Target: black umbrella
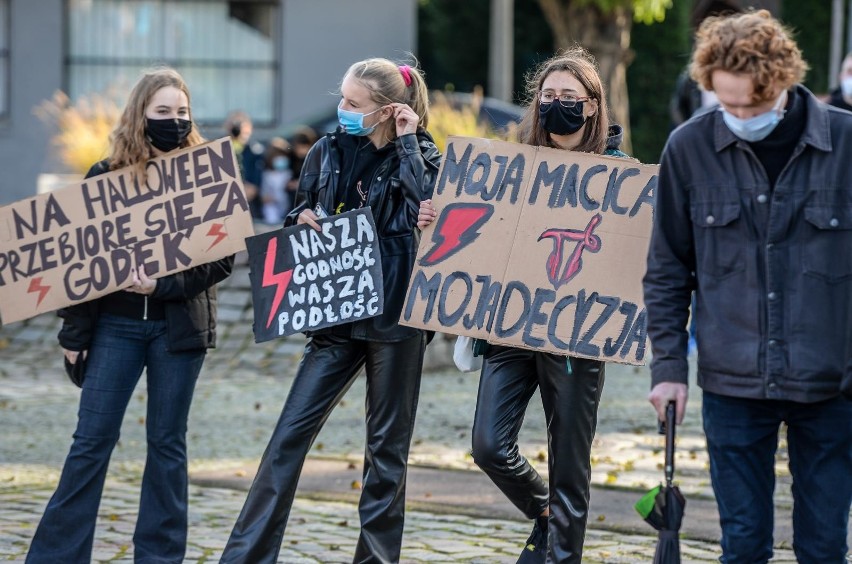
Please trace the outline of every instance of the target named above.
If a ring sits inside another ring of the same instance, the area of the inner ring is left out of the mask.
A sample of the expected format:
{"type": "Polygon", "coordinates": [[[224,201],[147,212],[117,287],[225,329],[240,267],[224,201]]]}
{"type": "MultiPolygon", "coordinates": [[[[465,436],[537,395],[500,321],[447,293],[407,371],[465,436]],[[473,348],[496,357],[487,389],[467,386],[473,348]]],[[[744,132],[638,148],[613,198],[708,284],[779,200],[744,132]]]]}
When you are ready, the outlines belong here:
{"type": "Polygon", "coordinates": [[[665,485],[658,486],[649,492],[636,504],[636,508],[640,515],[659,532],[659,536],[654,559],[654,564],[681,564],[678,533],[682,523],[686,501],[679,488],[672,484],[674,468],[675,422],[675,402],[670,402],[666,409],[666,420],[664,427],[666,438],[665,461],[665,485]]]}

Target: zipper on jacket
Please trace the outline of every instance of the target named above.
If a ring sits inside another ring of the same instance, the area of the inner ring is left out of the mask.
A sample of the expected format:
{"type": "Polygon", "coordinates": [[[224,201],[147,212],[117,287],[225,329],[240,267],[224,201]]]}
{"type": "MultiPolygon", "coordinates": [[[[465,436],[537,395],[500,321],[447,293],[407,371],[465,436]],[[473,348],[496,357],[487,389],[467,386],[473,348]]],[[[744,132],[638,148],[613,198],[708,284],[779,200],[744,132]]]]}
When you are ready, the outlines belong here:
{"type": "Polygon", "coordinates": [[[143,316],[143,320],[147,320],[148,310],[148,297],[146,294],[144,297],[143,316]]]}

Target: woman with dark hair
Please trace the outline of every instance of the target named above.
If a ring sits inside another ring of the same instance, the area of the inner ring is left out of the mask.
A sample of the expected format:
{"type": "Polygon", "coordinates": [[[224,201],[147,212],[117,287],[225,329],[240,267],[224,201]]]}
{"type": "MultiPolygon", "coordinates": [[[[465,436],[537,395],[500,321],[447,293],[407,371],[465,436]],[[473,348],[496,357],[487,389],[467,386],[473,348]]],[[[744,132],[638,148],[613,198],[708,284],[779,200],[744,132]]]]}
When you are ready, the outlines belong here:
{"type": "Polygon", "coordinates": [[[375,221],[381,255],[384,290],[384,306],[382,315],[310,333],[300,366],[243,508],[224,551],[221,562],[251,564],[276,563],[304,459],[330,413],[340,401],[363,367],[366,373],[366,444],[360,505],[361,529],[354,562],[399,562],[402,541],[407,461],[414,422],[427,333],[398,323],[420,235],[416,227],[419,202],[432,194],[441,156],[426,129],[428,121],[428,97],[425,83],[418,69],[383,59],[369,59],[353,64],[343,76],[338,114],[340,128],[317,141],[308,154],[301,172],[295,207],[289,214],[285,224],[306,224],[320,231],[319,218],[370,206],[375,221]]]}
{"type": "MultiPolygon", "coordinates": [[[[597,360],[570,357],[514,347],[489,345],[477,340],[476,349],[485,348],[472,435],[474,461],[527,517],[534,520],[533,530],[517,562],[580,562],[587,519],[591,470],[590,453],[597,420],[597,411],[604,382],[604,363],[597,360]],[[547,420],[549,452],[549,486],[519,452],[517,440],[529,402],[538,387],[547,420]]],[[[623,128],[609,123],[605,96],[594,59],[584,49],[576,48],[546,60],[530,78],[527,85],[530,101],[519,128],[521,142],[531,145],[625,157],[619,149],[623,128]]],[[[418,226],[423,228],[431,223],[437,214],[430,200],[421,203],[418,226]]]]}
{"type": "MultiPolygon", "coordinates": [[[[195,384],[208,348],[215,346],[216,284],[230,275],[233,265],[233,256],[156,279],[149,278],[143,264],[134,266],[131,286],[98,299],[60,310],[63,324],[58,337],[67,361],[72,367],[85,361],[77,429],[56,490],[37,529],[26,560],[30,563],[90,562],[97,514],[112,451],[118,441],[125,410],[143,371],[147,371],[147,456],[142,481],[138,516],[133,540],[135,562],[182,562],[186,551],[188,487],[186,441],[187,421],[195,384]]],[[[145,162],[174,150],[194,146],[204,142],[192,121],[188,86],[175,70],[164,68],[146,73],[136,84],[111,139],[110,158],[93,165],[86,178],[132,166],[141,186],[145,184],[145,162]]]]}

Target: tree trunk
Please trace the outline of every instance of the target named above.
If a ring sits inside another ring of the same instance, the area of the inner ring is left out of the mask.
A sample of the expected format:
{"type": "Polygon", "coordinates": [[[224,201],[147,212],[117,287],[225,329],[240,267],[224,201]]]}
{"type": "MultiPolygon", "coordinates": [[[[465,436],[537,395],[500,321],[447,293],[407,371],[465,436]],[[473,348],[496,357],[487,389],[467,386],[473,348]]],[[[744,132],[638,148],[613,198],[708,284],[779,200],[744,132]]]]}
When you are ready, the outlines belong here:
{"type": "Polygon", "coordinates": [[[632,151],[630,134],[629,109],[629,102],[626,77],[626,68],[632,58],[632,53],[629,47],[633,13],[628,2],[605,13],[595,5],[578,6],[569,0],[538,0],[544,15],[554,35],[554,46],[557,51],[579,45],[587,49],[597,59],[600,76],[607,94],[611,121],[624,126],[624,141],[621,148],[630,155],[632,151]]]}

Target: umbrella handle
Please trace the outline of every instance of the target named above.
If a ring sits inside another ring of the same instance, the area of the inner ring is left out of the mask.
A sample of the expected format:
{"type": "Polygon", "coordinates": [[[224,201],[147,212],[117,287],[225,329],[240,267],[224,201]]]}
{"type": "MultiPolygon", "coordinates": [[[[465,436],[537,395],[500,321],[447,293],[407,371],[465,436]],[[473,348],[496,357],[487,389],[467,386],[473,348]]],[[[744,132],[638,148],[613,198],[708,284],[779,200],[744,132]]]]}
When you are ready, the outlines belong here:
{"type": "Polygon", "coordinates": [[[665,456],[665,472],[666,486],[671,488],[674,472],[674,459],[675,437],[675,407],[676,405],[674,401],[670,401],[666,407],[666,420],[665,431],[666,435],[665,456]]]}

